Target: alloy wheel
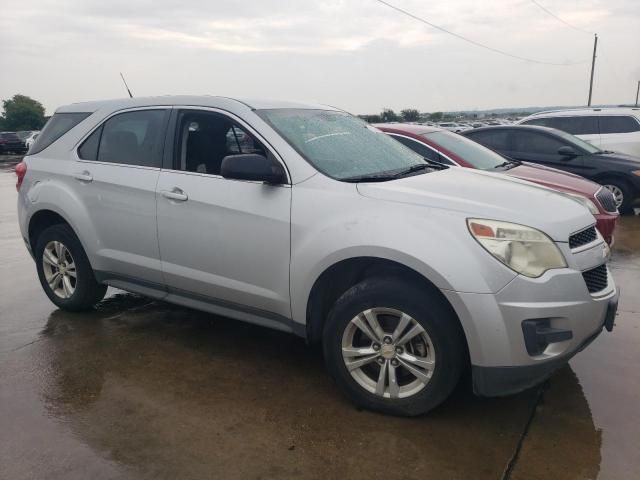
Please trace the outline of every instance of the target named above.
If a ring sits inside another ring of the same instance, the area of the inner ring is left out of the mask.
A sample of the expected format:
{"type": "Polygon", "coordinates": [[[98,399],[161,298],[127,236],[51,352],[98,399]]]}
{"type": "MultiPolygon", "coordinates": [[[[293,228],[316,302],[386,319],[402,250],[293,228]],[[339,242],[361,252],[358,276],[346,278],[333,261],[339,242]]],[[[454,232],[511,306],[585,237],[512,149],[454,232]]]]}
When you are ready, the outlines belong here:
{"type": "Polygon", "coordinates": [[[76,266],[73,258],[69,250],[65,245],[58,241],[50,241],[44,248],[42,256],[42,263],[45,278],[52,292],[57,296],[64,299],[70,298],[75,291],[77,280],[76,266]]]}
{"type": "Polygon", "coordinates": [[[615,185],[604,185],[604,189],[605,188],[611,192],[614,197],[616,204],[617,207],[620,208],[624,201],[624,193],[621,188],[615,185]]]}
{"type": "Polygon", "coordinates": [[[355,316],[345,328],[342,339],[342,354],[345,366],[355,381],[367,391],[380,397],[393,399],[410,397],[423,389],[431,380],[436,363],[435,352],[431,339],[425,329],[411,316],[396,309],[375,307],[362,312],[355,316]]]}

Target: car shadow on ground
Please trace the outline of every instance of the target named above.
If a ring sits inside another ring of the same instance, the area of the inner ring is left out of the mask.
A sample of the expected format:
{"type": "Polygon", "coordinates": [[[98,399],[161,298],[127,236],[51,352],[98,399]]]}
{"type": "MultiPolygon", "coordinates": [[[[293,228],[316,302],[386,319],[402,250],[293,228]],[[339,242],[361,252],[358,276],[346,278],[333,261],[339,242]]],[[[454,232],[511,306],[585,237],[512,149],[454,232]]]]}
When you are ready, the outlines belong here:
{"type": "MultiPolygon", "coordinates": [[[[111,460],[146,475],[162,473],[162,477],[198,478],[216,472],[223,478],[271,477],[275,478],[380,477],[379,460],[398,478],[424,478],[425,472],[443,472],[439,478],[498,478],[513,460],[533,413],[546,406],[539,402],[541,387],[511,397],[484,399],[473,396],[466,377],[449,401],[424,417],[410,419],[390,417],[356,409],[340,395],[324,368],[320,349],[306,346],[303,340],[287,334],[128,294],[117,294],[104,300],[93,312],[74,314],[57,310],[50,315],[37,346],[43,370],[51,374],[42,388],[48,414],[70,426],[76,436],[111,460]]],[[[567,367],[551,380],[560,384],[567,407],[580,414],[580,437],[590,453],[580,472],[598,472],[600,440],[575,374],[567,367]]]]}

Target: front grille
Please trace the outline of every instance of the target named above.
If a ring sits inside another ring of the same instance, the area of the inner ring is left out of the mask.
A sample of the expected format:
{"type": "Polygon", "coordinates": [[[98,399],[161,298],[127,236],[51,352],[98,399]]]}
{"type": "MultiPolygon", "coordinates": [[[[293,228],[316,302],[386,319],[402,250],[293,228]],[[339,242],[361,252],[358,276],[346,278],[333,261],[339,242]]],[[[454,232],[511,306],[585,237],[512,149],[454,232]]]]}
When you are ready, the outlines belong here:
{"type": "Polygon", "coordinates": [[[617,212],[617,208],[615,198],[609,190],[605,188],[601,188],[596,194],[596,198],[606,212],[613,213],[617,212]]]}
{"type": "Polygon", "coordinates": [[[592,242],[597,239],[597,235],[596,230],[594,226],[593,226],[574,234],[569,237],[569,245],[571,249],[574,249],[592,242]]]}
{"type": "Polygon", "coordinates": [[[602,265],[597,267],[590,270],[584,271],[582,274],[589,292],[590,293],[595,293],[603,290],[607,287],[608,283],[608,274],[606,265],[602,265]]]}

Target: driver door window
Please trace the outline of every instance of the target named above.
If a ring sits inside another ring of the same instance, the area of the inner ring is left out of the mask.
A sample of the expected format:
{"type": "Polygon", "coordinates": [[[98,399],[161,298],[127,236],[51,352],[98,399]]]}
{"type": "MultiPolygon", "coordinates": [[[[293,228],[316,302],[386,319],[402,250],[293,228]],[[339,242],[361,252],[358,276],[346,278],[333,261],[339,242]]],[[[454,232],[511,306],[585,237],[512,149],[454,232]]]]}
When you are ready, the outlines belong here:
{"type": "Polygon", "coordinates": [[[263,145],[244,129],[227,118],[214,113],[185,111],[180,114],[178,122],[178,133],[175,164],[176,170],[204,173],[212,175],[219,175],[223,158],[230,155],[255,153],[266,156],[268,152],[263,145]]]}

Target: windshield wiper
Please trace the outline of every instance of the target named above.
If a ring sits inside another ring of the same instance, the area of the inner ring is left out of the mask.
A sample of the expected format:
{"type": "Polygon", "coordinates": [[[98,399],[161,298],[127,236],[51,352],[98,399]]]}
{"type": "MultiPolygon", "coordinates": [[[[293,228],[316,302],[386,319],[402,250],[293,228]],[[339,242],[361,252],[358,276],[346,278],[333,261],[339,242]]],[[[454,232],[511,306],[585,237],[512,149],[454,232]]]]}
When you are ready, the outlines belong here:
{"type": "Polygon", "coordinates": [[[445,165],[425,159],[425,163],[413,165],[405,169],[399,171],[385,172],[344,178],[343,181],[352,183],[363,182],[382,182],[400,178],[426,169],[441,170],[449,167],[445,165]]]}
{"type": "Polygon", "coordinates": [[[493,167],[495,169],[510,167],[510,168],[514,168],[517,166],[521,165],[521,162],[513,160],[506,160],[506,161],[500,164],[493,167]]]}

